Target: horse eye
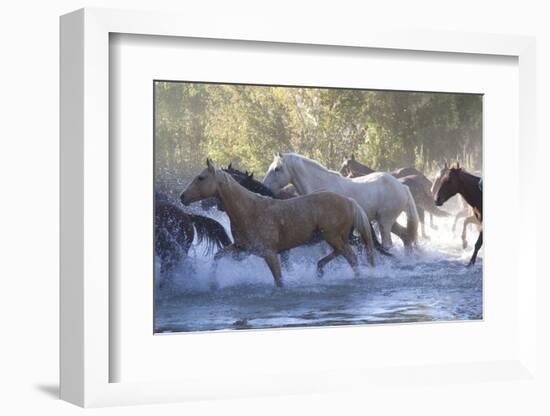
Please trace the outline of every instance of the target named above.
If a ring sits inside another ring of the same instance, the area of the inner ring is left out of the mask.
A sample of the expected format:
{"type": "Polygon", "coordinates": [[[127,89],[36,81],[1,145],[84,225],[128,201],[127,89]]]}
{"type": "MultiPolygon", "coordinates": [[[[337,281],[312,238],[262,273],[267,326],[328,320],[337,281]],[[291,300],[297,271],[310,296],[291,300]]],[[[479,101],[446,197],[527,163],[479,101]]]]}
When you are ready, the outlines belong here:
{"type": "Polygon", "coordinates": [[[198,179],[200,181],[204,180],[205,178],[201,176],[199,176],[198,179]]]}

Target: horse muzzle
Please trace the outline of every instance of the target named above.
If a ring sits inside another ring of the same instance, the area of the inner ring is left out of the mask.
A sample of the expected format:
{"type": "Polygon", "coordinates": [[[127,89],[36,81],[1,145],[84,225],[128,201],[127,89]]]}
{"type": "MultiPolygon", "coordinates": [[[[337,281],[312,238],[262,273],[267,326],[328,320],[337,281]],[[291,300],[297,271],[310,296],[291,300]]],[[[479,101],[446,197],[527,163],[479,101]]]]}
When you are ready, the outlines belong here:
{"type": "Polygon", "coordinates": [[[187,199],[185,193],[182,193],[180,197],[180,200],[183,205],[186,206],[190,205],[192,201],[188,198],[187,199]]]}

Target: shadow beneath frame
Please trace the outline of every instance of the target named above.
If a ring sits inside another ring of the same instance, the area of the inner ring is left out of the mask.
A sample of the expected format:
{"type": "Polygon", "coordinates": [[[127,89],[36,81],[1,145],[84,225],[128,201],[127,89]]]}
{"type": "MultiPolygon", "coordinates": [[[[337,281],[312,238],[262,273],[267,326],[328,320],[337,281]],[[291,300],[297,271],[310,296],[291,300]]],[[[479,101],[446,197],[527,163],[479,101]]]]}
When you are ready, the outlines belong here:
{"type": "Polygon", "coordinates": [[[59,395],[60,393],[58,384],[37,384],[39,385],[35,385],[35,389],[41,392],[45,395],[50,397],[51,398],[55,399],[59,399],[59,395]]]}

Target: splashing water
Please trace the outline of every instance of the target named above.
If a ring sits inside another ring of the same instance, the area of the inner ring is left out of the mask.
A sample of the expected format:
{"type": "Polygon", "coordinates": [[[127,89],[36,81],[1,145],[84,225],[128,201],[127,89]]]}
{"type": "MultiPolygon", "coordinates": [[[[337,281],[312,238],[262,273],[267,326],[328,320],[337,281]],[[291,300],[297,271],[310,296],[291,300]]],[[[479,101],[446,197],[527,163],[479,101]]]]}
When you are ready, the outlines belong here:
{"type": "MultiPolygon", "coordinates": [[[[452,231],[453,216],[446,218],[436,218],[437,231],[425,224],[430,240],[420,239],[420,251],[411,255],[404,254],[402,245],[394,238],[393,258],[377,256],[375,268],[369,267],[363,255],[359,255],[360,263],[360,278],[356,278],[344,258],[337,258],[326,267],[324,276],[320,280],[316,275],[316,262],[330,251],[325,243],[292,249],[288,267],[282,267],[284,289],[275,288],[272,276],[264,260],[253,255],[239,260],[228,258],[221,259],[215,271],[211,257],[204,256],[203,247],[194,245],[188,255],[171,275],[160,277],[158,259],[156,268],[157,284],[155,304],[155,332],[173,332],[270,328],[431,321],[469,320],[482,318],[482,250],[476,264],[470,268],[466,267],[479,232],[471,225],[468,234],[468,248],[463,251],[460,236],[463,221],[459,221],[456,232],[452,231]]],[[[229,221],[226,215],[214,209],[206,214],[222,223],[230,234],[229,221]]]]}

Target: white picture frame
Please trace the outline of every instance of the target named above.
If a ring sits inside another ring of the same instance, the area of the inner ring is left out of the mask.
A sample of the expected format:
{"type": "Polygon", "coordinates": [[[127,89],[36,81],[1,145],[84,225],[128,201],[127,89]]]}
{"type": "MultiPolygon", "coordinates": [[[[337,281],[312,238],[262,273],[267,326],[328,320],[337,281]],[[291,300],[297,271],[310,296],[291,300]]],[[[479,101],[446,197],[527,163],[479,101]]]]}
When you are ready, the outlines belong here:
{"type": "MultiPolygon", "coordinates": [[[[109,185],[110,181],[109,134],[109,35],[115,33],[313,45],[331,45],[337,47],[375,48],[446,53],[496,55],[512,56],[519,60],[519,119],[520,209],[523,213],[535,198],[526,168],[535,166],[535,40],[529,37],[481,34],[379,31],[362,28],[330,35],[320,28],[311,27],[307,32],[268,24],[257,25],[244,19],[235,31],[235,22],[220,21],[208,26],[199,20],[176,14],[98,9],[83,9],[61,17],[61,340],[61,398],[81,406],[99,406],[188,400],[200,398],[251,396],[265,394],[320,392],[342,389],[342,379],[351,377],[359,387],[398,379],[405,380],[407,372],[385,367],[365,373],[344,368],[331,371],[331,376],[321,380],[316,373],[278,374],[262,380],[236,381],[229,374],[222,374],[216,382],[205,378],[143,383],[110,382],[109,368],[115,357],[110,349],[110,272],[111,262],[109,250],[110,228],[109,185]]],[[[533,215],[521,215],[518,221],[523,230],[518,247],[520,251],[518,268],[509,273],[523,272],[517,295],[518,346],[515,354],[506,360],[465,363],[442,363],[438,366],[418,364],[414,377],[418,380],[431,380],[439,373],[443,377],[480,382],[479,378],[471,375],[479,370],[496,378],[524,380],[536,377],[536,271],[535,250],[527,251],[528,242],[535,241],[536,220],[533,215]]]]}

